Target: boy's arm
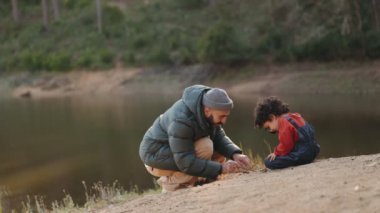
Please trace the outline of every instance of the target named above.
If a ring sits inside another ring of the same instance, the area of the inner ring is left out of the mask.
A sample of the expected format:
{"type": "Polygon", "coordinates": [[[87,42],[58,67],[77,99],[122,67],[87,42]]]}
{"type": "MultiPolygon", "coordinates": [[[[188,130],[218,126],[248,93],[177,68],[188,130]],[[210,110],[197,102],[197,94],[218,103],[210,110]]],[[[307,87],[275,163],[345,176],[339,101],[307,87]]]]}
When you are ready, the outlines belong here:
{"type": "Polygon", "coordinates": [[[277,147],[275,149],[274,154],[277,156],[282,156],[286,155],[290,153],[294,147],[296,142],[298,139],[298,133],[294,127],[288,122],[284,122],[280,129],[279,130],[279,136],[278,134],[279,139],[279,143],[277,147]]]}

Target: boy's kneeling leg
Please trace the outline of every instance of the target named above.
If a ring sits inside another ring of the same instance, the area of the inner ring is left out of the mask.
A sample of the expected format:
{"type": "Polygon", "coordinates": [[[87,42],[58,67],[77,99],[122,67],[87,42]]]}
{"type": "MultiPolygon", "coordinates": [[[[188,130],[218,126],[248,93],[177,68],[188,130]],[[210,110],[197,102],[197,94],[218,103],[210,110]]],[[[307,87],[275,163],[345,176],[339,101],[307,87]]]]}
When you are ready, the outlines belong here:
{"type": "Polygon", "coordinates": [[[296,165],[293,159],[288,156],[277,156],[274,160],[270,161],[269,159],[265,159],[264,163],[267,168],[272,169],[280,169],[285,168],[296,165]]]}

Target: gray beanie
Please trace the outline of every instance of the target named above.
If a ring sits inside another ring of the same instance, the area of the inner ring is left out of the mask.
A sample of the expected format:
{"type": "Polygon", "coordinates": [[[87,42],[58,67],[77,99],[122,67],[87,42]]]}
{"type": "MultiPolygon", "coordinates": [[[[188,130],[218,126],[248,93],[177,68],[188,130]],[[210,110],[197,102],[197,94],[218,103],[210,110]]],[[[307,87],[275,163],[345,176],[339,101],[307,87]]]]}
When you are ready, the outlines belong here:
{"type": "Polygon", "coordinates": [[[202,100],[203,101],[203,105],[210,108],[220,110],[231,110],[233,107],[233,102],[229,97],[225,90],[218,88],[213,88],[205,93],[202,100]]]}

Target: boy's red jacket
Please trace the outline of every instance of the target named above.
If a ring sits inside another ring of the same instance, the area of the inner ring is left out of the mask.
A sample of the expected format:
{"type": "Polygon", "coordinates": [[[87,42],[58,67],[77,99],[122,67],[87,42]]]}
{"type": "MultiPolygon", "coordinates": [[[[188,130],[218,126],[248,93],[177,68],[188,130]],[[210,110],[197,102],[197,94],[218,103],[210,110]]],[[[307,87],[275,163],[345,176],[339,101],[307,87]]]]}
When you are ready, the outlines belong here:
{"type": "MultiPolygon", "coordinates": [[[[297,129],[283,116],[282,115],[279,119],[278,124],[278,133],[279,143],[276,148],[274,152],[276,156],[283,156],[288,154],[291,152],[299,138],[297,129]]],[[[301,127],[305,125],[305,121],[304,120],[299,113],[288,113],[287,115],[294,120],[299,127],[301,127]]]]}

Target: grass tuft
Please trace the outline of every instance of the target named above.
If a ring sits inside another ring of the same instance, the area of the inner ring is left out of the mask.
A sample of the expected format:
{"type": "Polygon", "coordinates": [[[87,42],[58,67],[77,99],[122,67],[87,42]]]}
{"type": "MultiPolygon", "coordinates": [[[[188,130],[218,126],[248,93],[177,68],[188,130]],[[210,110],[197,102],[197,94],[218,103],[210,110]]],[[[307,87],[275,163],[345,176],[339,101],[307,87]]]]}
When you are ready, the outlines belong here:
{"type": "Polygon", "coordinates": [[[240,147],[244,154],[246,154],[249,158],[251,160],[252,164],[251,168],[248,169],[251,171],[261,171],[265,170],[265,167],[263,159],[259,154],[255,155],[253,154],[253,150],[250,148],[245,148],[242,143],[240,143],[240,147]]]}

